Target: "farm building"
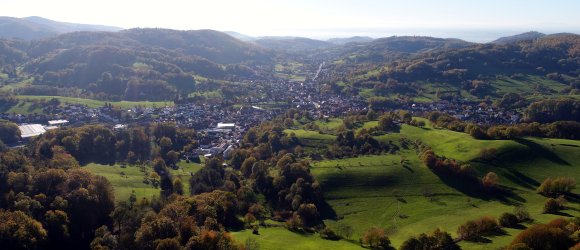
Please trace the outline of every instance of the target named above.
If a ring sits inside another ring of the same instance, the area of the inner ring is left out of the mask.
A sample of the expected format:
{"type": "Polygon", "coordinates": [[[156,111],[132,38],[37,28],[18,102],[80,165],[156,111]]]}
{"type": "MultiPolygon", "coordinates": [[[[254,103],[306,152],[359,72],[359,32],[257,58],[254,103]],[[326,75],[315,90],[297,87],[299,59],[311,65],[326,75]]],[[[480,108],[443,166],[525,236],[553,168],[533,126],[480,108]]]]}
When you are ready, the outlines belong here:
{"type": "Polygon", "coordinates": [[[64,125],[69,123],[69,121],[67,120],[50,120],[52,121],[48,121],[49,126],[59,126],[64,125]]]}
{"type": "Polygon", "coordinates": [[[235,129],[235,123],[218,123],[217,125],[217,129],[231,129],[231,130],[235,129]]]}
{"type": "Polygon", "coordinates": [[[44,127],[40,124],[23,124],[25,125],[20,125],[19,128],[21,132],[21,137],[24,139],[37,136],[45,133],[46,131],[44,127]]]}

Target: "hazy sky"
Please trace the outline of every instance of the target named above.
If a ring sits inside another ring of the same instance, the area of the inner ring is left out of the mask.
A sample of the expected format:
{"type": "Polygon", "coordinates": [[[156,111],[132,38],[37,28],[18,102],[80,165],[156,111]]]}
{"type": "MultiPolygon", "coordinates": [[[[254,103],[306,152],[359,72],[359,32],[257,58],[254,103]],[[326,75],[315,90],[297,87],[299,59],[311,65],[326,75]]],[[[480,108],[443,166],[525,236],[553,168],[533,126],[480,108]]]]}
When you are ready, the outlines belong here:
{"type": "Polygon", "coordinates": [[[90,1],[76,0],[0,0],[0,15],[17,17],[40,16],[60,21],[118,26],[123,28],[144,27],[156,27],[178,29],[214,29],[224,31],[231,30],[254,36],[273,35],[296,35],[320,38],[365,35],[376,37],[392,35],[431,35],[443,37],[461,36],[469,40],[486,40],[490,36],[533,30],[548,32],[571,32],[580,33],[580,0],[327,0],[191,0],[187,1],[167,0],[94,0],[90,1]]]}

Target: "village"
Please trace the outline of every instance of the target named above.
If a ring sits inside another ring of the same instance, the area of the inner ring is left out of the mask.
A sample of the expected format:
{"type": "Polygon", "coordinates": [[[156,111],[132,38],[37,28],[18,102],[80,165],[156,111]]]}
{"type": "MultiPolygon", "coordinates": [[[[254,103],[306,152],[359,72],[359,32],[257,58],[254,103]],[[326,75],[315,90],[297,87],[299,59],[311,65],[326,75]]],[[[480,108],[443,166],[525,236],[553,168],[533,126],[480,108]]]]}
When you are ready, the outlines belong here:
{"type": "MultiPolygon", "coordinates": [[[[315,79],[323,69],[323,64],[321,64],[313,80],[295,81],[255,82],[261,86],[258,97],[247,98],[244,103],[233,104],[225,101],[219,103],[185,102],[159,107],[143,107],[139,106],[127,109],[121,109],[109,104],[96,108],[90,108],[85,105],[65,103],[57,106],[45,107],[43,114],[0,114],[0,118],[19,124],[24,144],[30,138],[60,127],[76,127],[89,124],[103,124],[116,130],[125,128],[129,126],[160,122],[172,122],[178,127],[195,129],[198,134],[200,147],[183,156],[203,155],[207,156],[221,154],[226,157],[243,137],[248,129],[265,121],[271,120],[290,109],[296,109],[302,112],[308,112],[311,117],[339,117],[348,113],[367,112],[369,107],[366,101],[358,95],[353,96],[341,95],[321,91],[315,79]]],[[[483,125],[500,124],[514,124],[520,121],[521,115],[517,110],[506,110],[491,106],[481,106],[479,103],[459,100],[451,101],[442,100],[430,103],[414,103],[406,101],[396,102],[395,106],[380,109],[375,111],[392,111],[398,109],[408,110],[415,115],[423,115],[432,111],[444,112],[461,120],[483,125]]]]}

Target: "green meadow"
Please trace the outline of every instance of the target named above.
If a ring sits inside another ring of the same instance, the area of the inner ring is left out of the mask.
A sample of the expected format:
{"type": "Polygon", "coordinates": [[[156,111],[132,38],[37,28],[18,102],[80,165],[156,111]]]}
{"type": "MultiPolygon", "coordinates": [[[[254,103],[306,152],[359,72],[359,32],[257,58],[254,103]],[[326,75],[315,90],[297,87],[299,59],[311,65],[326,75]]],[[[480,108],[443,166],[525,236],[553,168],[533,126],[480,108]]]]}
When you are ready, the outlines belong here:
{"type": "Polygon", "coordinates": [[[137,106],[144,107],[159,107],[172,106],[174,105],[173,101],[158,102],[144,101],[114,101],[110,102],[90,99],[70,97],[54,96],[40,96],[22,95],[21,95],[15,97],[24,101],[29,100],[33,101],[36,100],[42,100],[47,101],[54,98],[58,99],[62,103],[78,104],[85,105],[91,108],[96,108],[101,107],[105,105],[105,103],[110,103],[111,105],[125,109],[132,108],[137,106]]]}
{"type": "MultiPolygon", "coordinates": [[[[536,193],[536,189],[546,177],[569,176],[580,180],[580,141],[553,139],[525,138],[518,140],[475,140],[467,134],[434,128],[428,125],[424,128],[403,125],[400,132],[378,136],[379,140],[392,142],[399,145],[399,138],[419,140],[432,147],[436,154],[469,163],[481,177],[491,170],[500,176],[499,184],[512,192],[502,195],[492,195],[460,186],[455,180],[436,175],[421,163],[413,149],[402,149],[396,154],[375,155],[344,159],[316,161],[312,163],[312,173],[320,183],[326,200],[334,210],[338,219],[325,221],[326,225],[334,229],[350,225],[354,233],[350,240],[330,241],[324,240],[316,234],[300,235],[278,227],[260,229],[260,235],[252,235],[249,230],[234,233],[235,238],[242,242],[250,237],[254,237],[263,249],[359,249],[358,240],[369,227],[377,226],[386,229],[394,247],[399,247],[402,242],[412,236],[442,228],[456,237],[457,227],[466,221],[486,215],[497,217],[505,212],[512,212],[516,205],[525,205],[536,223],[544,223],[560,216],[541,213],[546,198],[536,193]],[[497,151],[496,160],[491,163],[485,163],[478,160],[480,150],[494,147],[497,151]]],[[[495,249],[508,245],[521,229],[506,229],[504,235],[487,237],[488,243],[459,242],[464,249],[495,249]]],[[[333,139],[331,135],[321,134],[316,131],[287,130],[314,147],[319,147],[333,139]]],[[[577,201],[571,201],[563,216],[580,216],[577,201]]],[[[363,124],[364,129],[376,126],[376,121],[363,124]]]]}
{"type": "MultiPolygon", "coordinates": [[[[160,189],[156,188],[152,185],[143,182],[144,178],[152,171],[151,167],[147,166],[144,167],[144,172],[142,171],[140,166],[132,165],[128,165],[124,167],[118,164],[112,166],[92,163],[82,167],[94,174],[102,176],[108,179],[111,183],[113,187],[116,201],[127,201],[133,191],[138,199],[143,198],[141,197],[149,198],[160,195],[160,189]]],[[[203,167],[199,164],[193,163],[186,163],[182,161],[178,163],[178,170],[170,169],[171,173],[174,178],[181,178],[184,185],[184,190],[186,194],[189,194],[189,177],[203,167]]]]}

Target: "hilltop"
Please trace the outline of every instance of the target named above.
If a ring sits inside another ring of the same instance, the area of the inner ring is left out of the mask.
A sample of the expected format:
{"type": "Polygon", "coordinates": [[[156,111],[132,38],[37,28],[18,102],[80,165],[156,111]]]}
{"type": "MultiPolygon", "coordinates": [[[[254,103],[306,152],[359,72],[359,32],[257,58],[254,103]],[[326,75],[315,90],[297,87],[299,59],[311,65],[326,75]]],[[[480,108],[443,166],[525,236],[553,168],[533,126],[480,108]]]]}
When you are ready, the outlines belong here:
{"type": "Polygon", "coordinates": [[[66,33],[78,31],[108,31],[112,32],[122,30],[122,28],[100,25],[81,24],[55,21],[40,17],[34,16],[22,18],[7,17],[0,17],[0,38],[12,38],[28,40],[33,40],[56,36],[56,35],[66,33]]]}
{"type": "Polygon", "coordinates": [[[512,36],[502,37],[498,39],[491,42],[491,43],[496,44],[507,44],[519,42],[524,41],[532,40],[544,37],[547,35],[536,31],[535,31],[532,31],[528,32],[512,36]]]}

